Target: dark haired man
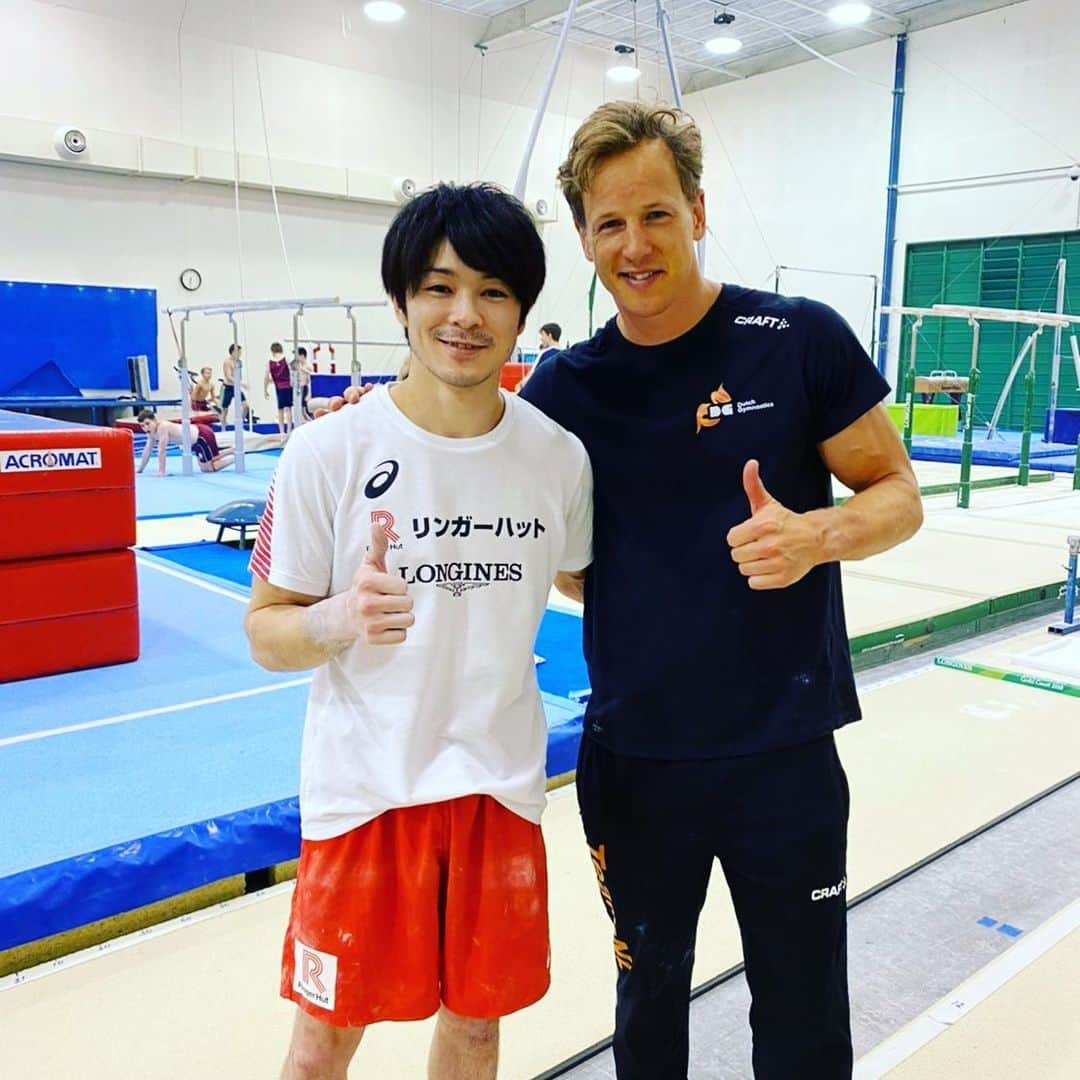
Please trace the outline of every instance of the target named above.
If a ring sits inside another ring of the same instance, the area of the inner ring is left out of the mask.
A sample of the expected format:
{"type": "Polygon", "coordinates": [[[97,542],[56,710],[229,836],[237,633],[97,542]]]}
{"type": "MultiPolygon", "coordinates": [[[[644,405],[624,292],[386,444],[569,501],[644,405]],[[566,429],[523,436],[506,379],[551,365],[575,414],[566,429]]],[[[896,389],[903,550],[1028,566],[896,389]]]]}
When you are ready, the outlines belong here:
{"type": "Polygon", "coordinates": [[[408,380],[372,390],[364,410],[341,409],[294,433],[280,461],[252,560],[254,580],[246,627],[255,660],[271,670],[316,669],[305,724],[300,797],[303,844],[283,962],[282,993],[300,1006],[283,1077],[343,1076],[367,1024],[439,1014],[429,1064],[434,1080],[491,1080],[497,1071],[498,1019],[541,998],[549,983],[545,855],[538,824],[544,804],[546,727],[534,673],[532,643],[556,571],[582,569],[591,559],[591,473],[582,444],[535,409],[499,388],[499,376],[544,281],[544,248],[522,204],[492,186],[438,186],[404,206],[389,228],[382,254],[382,278],[411,350],[408,380]]]}
{"type": "MultiPolygon", "coordinates": [[[[235,393],[235,377],[236,365],[241,362],[243,348],[234,343],[229,345],[227,355],[223,363],[223,375],[222,412],[221,423],[223,431],[227,425],[229,408],[233,401],[235,393]]],[[[242,383],[240,417],[239,421],[242,425],[245,419],[244,412],[246,408],[246,384],[242,383]]]]}
{"type": "Polygon", "coordinates": [[[536,362],[537,366],[557,354],[561,348],[560,343],[562,332],[560,325],[556,323],[547,323],[540,327],[538,336],[540,349],[536,362]]]}
{"type": "MultiPolygon", "coordinates": [[[[144,408],[138,414],[139,425],[147,437],[137,472],[142,473],[145,469],[156,444],[158,452],[158,476],[165,476],[167,449],[170,444],[183,446],[183,425],[181,421],[171,421],[159,419],[152,409],[144,408]]],[[[213,430],[205,424],[189,424],[191,450],[202,472],[215,472],[230,466],[234,460],[233,450],[223,451],[219,449],[213,430]]]]}
{"type": "Polygon", "coordinates": [[[284,357],[284,350],[280,342],[274,341],[270,347],[270,356],[264,376],[264,397],[268,396],[269,388],[273,386],[275,393],[279,436],[283,441],[287,438],[292,426],[293,397],[292,372],[289,364],[284,357]]]}
{"type": "Polygon", "coordinates": [[[311,378],[313,371],[313,367],[309,361],[307,347],[299,346],[296,351],[295,364],[300,395],[301,412],[305,420],[313,419],[309,406],[311,378]]]}

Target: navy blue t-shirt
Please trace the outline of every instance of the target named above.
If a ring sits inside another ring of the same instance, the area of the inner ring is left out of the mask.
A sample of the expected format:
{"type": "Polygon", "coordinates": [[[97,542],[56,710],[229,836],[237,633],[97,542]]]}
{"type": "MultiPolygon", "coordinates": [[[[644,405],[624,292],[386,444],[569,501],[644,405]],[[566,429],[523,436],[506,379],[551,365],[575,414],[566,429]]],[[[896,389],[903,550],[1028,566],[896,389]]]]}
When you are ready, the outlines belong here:
{"type": "Polygon", "coordinates": [[[586,575],[584,641],[592,688],[584,730],[611,750],[630,755],[673,760],[741,755],[805,742],[860,718],[843,611],[839,563],[821,565],[787,589],[753,592],[733,561],[725,534],[750,516],[741,473],[748,458],[758,458],[765,488],[788,508],[799,512],[832,505],[831,479],[817,448],[880,402],[890,389],[844,320],[825,304],[725,284],[717,300],[697,325],[671,343],[642,347],[625,340],[613,318],[595,336],[537,367],[521,395],[579,437],[589,452],[594,474],[594,563],[586,575]]]}

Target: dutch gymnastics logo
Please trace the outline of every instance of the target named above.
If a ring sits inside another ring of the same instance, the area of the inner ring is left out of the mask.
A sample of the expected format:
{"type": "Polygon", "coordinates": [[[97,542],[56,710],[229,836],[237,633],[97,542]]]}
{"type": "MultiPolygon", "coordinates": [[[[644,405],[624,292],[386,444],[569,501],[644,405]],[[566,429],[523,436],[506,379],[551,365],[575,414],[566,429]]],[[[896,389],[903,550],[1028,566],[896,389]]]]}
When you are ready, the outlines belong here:
{"type": "Polygon", "coordinates": [[[101,448],[67,448],[54,450],[35,448],[7,450],[0,452],[0,473],[63,471],[93,469],[102,469],[101,448]]]}

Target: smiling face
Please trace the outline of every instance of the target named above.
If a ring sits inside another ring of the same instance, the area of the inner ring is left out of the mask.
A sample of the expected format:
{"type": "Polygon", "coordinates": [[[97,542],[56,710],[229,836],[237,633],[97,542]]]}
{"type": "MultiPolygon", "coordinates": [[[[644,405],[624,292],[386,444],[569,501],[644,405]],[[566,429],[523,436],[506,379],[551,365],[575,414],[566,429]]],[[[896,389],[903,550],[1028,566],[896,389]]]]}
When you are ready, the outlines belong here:
{"type": "Polygon", "coordinates": [[[491,382],[497,386],[501,367],[510,356],[522,327],[520,303],[504,283],[470,267],[461,260],[450,243],[444,239],[436,248],[415,292],[408,295],[405,312],[394,304],[397,319],[407,330],[411,354],[417,360],[410,370],[410,380],[419,373],[418,366],[440,383],[456,388],[470,388],[491,382]]]}
{"type": "Polygon", "coordinates": [[[633,339],[648,343],[672,339],[693,324],[705,283],[696,259],[695,244],[705,232],[704,196],[700,189],[691,203],[683,192],[672,153],[661,140],[650,140],[601,163],[583,196],[584,226],[578,231],[586,257],[593,262],[600,280],[616,302],[622,327],[633,339]]]}

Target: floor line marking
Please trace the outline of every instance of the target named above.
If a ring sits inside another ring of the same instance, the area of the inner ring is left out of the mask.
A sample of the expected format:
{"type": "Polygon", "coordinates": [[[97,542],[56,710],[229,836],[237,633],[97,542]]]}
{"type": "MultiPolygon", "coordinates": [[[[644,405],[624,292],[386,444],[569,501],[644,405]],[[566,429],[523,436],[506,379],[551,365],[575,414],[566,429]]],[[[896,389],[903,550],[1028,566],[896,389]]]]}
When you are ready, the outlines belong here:
{"type": "MultiPolygon", "coordinates": [[[[189,574],[184,573],[163,565],[144,556],[136,555],[136,563],[161,573],[198,586],[204,589],[243,603],[248,604],[248,598],[246,594],[216,586],[189,574]]],[[[145,554],[152,555],[151,551],[145,554]]]]}
{"type": "Polygon", "coordinates": [[[117,715],[92,721],[17,735],[0,740],[0,748],[76,732],[109,726],[149,717],[166,714],[275,691],[310,684],[311,676],[219,695],[117,715]]]}
{"type": "Polygon", "coordinates": [[[877,1080],[906,1060],[973,1010],[1014,977],[1032,964],[1080,926],[1080,899],[1067,906],[1035,929],[1028,932],[1013,945],[925,1011],[919,1017],[865,1055],[856,1064],[852,1080],[877,1080]]]}

